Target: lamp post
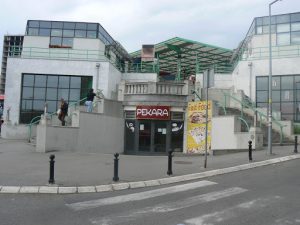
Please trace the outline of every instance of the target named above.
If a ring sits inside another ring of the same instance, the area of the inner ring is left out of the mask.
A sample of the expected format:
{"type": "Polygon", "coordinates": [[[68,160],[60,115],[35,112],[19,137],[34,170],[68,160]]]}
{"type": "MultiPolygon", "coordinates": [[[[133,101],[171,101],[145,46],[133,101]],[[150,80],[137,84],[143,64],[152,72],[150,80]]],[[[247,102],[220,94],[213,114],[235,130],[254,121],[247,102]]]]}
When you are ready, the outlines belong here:
{"type": "Polygon", "coordinates": [[[275,0],[269,4],[269,83],[268,81],[269,87],[269,94],[268,105],[268,149],[270,156],[272,153],[272,43],[271,24],[271,6],[275,3],[282,0],[275,0]]]}

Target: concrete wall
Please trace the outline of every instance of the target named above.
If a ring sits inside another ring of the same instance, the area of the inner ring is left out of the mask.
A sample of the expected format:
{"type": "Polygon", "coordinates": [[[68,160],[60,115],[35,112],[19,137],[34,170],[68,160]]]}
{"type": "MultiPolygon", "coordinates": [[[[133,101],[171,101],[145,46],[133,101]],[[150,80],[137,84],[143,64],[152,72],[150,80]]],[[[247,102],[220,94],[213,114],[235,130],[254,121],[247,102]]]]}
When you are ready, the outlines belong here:
{"type": "Polygon", "coordinates": [[[156,73],[126,73],[122,74],[122,79],[126,81],[137,82],[158,82],[158,77],[156,73]]]}
{"type": "Polygon", "coordinates": [[[47,152],[56,150],[61,151],[72,151],[72,152],[76,151],[77,145],[78,136],[78,132],[79,128],[72,127],[52,126],[38,125],[37,128],[38,135],[36,141],[36,151],[39,152],[47,152]]]}
{"type": "MultiPolygon", "coordinates": [[[[17,139],[28,140],[29,136],[29,126],[23,125],[17,125],[5,122],[2,126],[1,131],[1,137],[7,139],[17,139]]],[[[32,128],[31,133],[32,131],[32,136],[36,136],[36,125],[33,125],[32,128]]]]}
{"type": "Polygon", "coordinates": [[[91,116],[90,113],[80,112],[80,128],[78,138],[78,145],[77,150],[80,152],[91,152],[114,153],[119,152],[119,153],[123,152],[124,144],[124,119],[119,117],[115,117],[104,115],[99,114],[95,114],[91,116]]]}

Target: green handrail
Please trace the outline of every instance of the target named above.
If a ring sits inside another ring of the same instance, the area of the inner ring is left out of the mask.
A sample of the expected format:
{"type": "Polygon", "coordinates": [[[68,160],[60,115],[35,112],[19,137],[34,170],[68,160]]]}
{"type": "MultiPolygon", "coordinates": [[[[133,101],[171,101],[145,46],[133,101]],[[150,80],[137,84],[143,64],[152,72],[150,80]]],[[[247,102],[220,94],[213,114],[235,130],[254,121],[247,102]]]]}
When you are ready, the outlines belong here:
{"type": "MultiPolygon", "coordinates": [[[[41,119],[41,116],[37,116],[35,117],[31,120],[29,124],[26,125],[30,128],[29,129],[28,142],[30,142],[32,137],[32,126],[35,124],[39,123],[41,119]]],[[[75,107],[82,102],[86,100],[86,96],[85,98],[81,99],[76,102],[72,103],[67,107],[70,107],[75,106],[75,107]]],[[[55,112],[48,114],[47,112],[47,116],[51,118],[52,118],[52,116],[57,114],[57,112],[55,112]]]]}
{"type": "MultiPolygon", "coordinates": [[[[241,104],[242,108],[241,106],[242,109],[243,107],[244,106],[251,109],[254,113],[258,113],[260,117],[260,124],[262,120],[261,118],[264,117],[267,119],[268,119],[268,116],[261,112],[256,108],[253,107],[251,103],[251,105],[240,100],[233,96],[222,91],[222,92],[224,95],[225,96],[229,96],[227,97],[231,98],[241,104]]],[[[283,140],[283,127],[286,127],[286,125],[282,125],[279,121],[277,121],[274,117],[272,122],[273,122],[280,127],[280,144],[282,144],[283,140]]]]}

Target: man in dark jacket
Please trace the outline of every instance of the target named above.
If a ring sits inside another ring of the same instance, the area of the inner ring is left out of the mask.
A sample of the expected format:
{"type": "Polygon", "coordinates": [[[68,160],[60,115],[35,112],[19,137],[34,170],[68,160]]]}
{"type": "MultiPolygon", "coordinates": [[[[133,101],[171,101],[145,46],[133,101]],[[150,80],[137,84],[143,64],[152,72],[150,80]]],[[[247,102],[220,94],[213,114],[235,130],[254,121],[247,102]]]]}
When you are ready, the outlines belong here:
{"type": "Polygon", "coordinates": [[[68,111],[68,105],[66,101],[62,98],[61,100],[60,111],[58,117],[58,119],[62,122],[62,126],[65,126],[65,116],[67,115],[68,111]]]}

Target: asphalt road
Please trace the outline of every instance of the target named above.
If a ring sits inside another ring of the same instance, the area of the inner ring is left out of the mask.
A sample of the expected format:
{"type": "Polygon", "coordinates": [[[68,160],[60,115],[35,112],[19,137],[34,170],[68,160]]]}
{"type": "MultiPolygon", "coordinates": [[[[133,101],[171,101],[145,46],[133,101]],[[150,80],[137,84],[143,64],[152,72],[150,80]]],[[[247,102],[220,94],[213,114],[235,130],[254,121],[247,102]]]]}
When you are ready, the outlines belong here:
{"type": "Polygon", "coordinates": [[[149,188],[92,194],[56,195],[38,195],[22,194],[10,195],[4,194],[0,195],[0,225],[51,225],[55,224],[64,225],[82,225],[91,224],[112,225],[116,224],[129,225],[226,225],[277,225],[300,224],[300,160],[293,160],[288,162],[273,165],[214,177],[206,180],[201,180],[154,188],[149,188]]]}

